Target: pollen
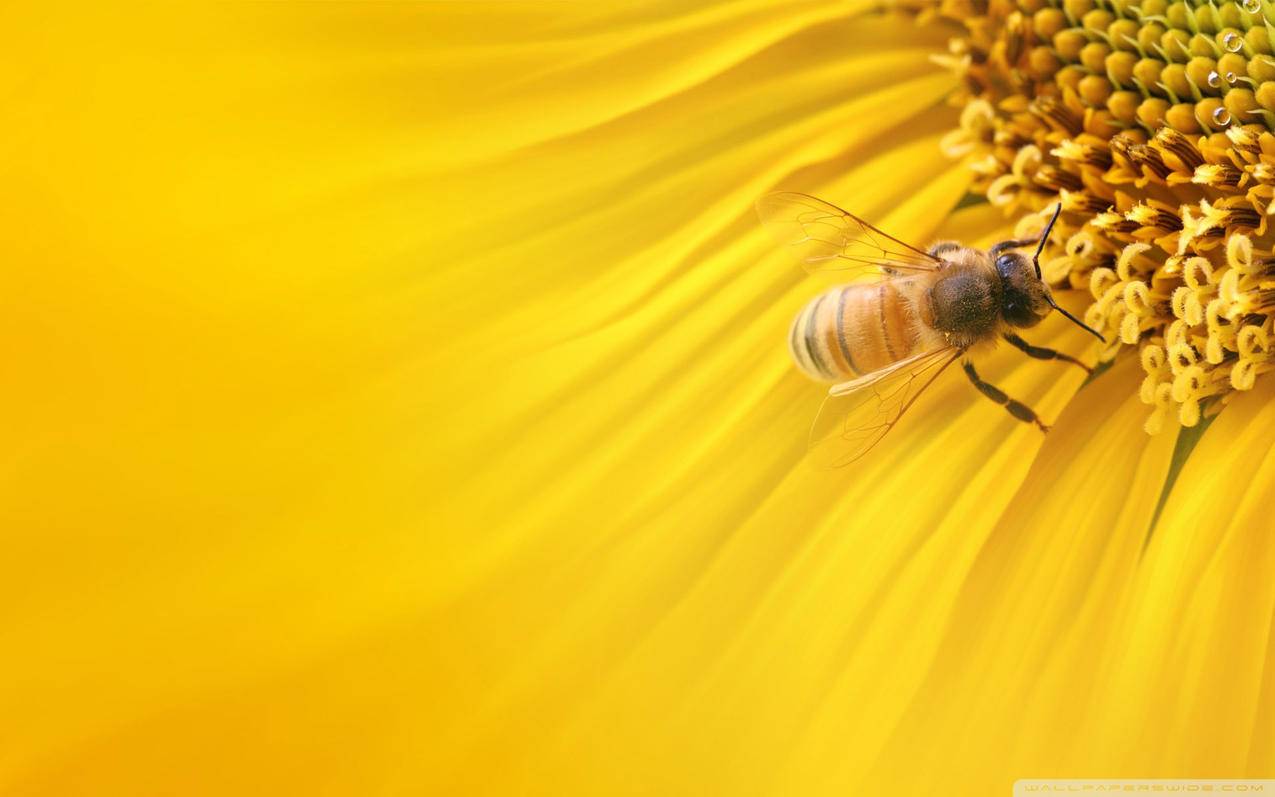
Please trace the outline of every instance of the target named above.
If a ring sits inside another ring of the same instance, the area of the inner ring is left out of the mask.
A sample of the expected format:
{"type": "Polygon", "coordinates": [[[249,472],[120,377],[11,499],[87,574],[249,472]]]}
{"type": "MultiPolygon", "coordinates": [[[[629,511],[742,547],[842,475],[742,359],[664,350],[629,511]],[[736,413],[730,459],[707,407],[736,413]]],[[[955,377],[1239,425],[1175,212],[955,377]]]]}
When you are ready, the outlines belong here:
{"type": "Polygon", "coordinates": [[[944,62],[961,77],[953,102],[962,107],[959,126],[944,139],[945,152],[968,163],[975,190],[1019,220],[1018,229],[1039,227],[1039,219],[1061,203],[1058,231],[1042,259],[1044,276],[1057,289],[1075,288],[1090,299],[1083,318],[1108,338],[1098,357],[1107,362],[1135,349],[1145,375],[1138,396],[1151,408],[1143,428],[1154,435],[1172,422],[1191,427],[1220,410],[1235,392],[1249,390],[1275,366],[1275,234],[1269,222],[1275,207],[1275,2],[1215,3],[1192,0],[931,0],[921,18],[928,24],[958,23],[944,62]]]}

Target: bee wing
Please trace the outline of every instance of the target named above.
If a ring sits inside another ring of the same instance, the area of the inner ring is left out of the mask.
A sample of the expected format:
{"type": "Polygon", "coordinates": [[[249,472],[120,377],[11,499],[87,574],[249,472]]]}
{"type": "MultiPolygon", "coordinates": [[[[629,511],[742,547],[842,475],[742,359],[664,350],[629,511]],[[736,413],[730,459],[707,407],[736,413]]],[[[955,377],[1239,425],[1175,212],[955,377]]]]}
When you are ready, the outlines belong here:
{"type": "Polygon", "coordinates": [[[857,379],[835,385],[830,390],[811,429],[809,451],[814,462],[829,468],[843,467],[861,458],[890,431],[923,391],[953,362],[962,354],[963,350],[951,345],[924,352],[857,379]]]}
{"type": "Polygon", "coordinates": [[[846,270],[855,274],[892,273],[898,271],[933,271],[942,266],[942,260],[886,234],[860,218],[831,204],[805,194],[782,191],[762,197],[756,204],[759,216],[778,241],[804,264],[808,271],[846,270]]]}

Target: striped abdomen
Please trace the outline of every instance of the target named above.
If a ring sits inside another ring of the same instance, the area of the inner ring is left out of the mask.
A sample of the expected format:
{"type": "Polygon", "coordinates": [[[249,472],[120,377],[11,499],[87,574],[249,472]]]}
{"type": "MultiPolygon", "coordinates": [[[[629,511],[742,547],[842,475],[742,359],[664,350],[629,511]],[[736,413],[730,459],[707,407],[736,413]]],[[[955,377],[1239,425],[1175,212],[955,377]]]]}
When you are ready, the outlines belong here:
{"type": "Polygon", "coordinates": [[[793,322],[789,337],[790,350],[798,367],[813,379],[824,381],[844,381],[876,371],[915,353],[917,321],[911,305],[892,282],[838,287],[818,296],[805,306],[793,322]]]}

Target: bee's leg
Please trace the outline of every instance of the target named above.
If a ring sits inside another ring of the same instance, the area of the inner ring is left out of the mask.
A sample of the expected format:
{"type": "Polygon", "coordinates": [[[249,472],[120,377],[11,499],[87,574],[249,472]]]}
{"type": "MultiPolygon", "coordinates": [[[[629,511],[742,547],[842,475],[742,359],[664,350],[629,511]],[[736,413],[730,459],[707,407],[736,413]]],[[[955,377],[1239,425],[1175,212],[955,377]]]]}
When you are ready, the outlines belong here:
{"type": "Polygon", "coordinates": [[[1088,374],[1092,374],[1092,368],[1070,355],[1050,348],[1035,346],[1029,343],[1014,333],[1005,333],[1003,337],[1006,341],[1032,358],[1043,360],[1057,360],[1073,364],[1081,368],[1088,374]]]}
{"type": "Polygon", "coordinates": [[[1043,432],[1049,432],[1049,427],[1044,424],[1030,407],[1008,396],[997,387],[981,379],[971,362],[967,360],[963,362],[963,369],[974,386],[985,396],[997,404],[1005,407],[1008,412],[1018,420],[1034,424],[1043,432]]]}

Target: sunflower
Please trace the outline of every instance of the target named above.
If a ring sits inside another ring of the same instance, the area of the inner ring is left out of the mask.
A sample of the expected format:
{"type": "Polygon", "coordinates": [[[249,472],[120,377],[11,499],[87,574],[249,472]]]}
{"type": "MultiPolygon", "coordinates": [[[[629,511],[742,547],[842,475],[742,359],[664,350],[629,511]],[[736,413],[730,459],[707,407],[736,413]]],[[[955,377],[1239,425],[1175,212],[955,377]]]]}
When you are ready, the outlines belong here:
{"type": "Polygon", "coordinates": [[[1274,79],[1269,3],[1049,2],[655,2],[269,5],[5,10],[6,100],[6,439],[0,522],[4,530],[3,794],[1005,794],[1020,776],[1275,776],[1275,553],[1264,501],[1275,479],[1270,266],[1274,79]],[[1099,366],[1095,377],[1003,347],[980,359],[980,373],[1051,423],[1047,436],[1007,415],[953,373],[933,385],[868,459],[832,473],[807,467],[804,442],[822,394],[787,362],[784,332],[803,303],[835,280],[801,274],[758,228],[751,204],[776,188],[818,194],[919,245],[948,238],[982,246],[1036,230],[1059,201],[1064,209],[1043,264],[1061,304],[1107,334],[1104,346],[1054,314],[1030,338],[1099,366]]]}

